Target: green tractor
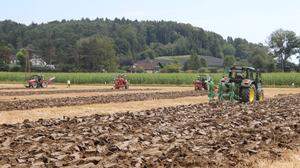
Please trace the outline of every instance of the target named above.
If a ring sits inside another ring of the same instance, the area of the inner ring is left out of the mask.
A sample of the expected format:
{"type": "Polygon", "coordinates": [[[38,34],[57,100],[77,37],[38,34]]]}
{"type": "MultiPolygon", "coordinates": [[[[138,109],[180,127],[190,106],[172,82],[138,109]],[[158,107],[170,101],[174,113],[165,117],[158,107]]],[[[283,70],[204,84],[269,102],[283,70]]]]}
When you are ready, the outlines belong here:
{"type": "Polygon", "coordinates": [[[259,101],[263,101],[264,99],[264,94],[263,90],[262,85],[261,75],[259,71],[252,67],[240,67],[234,66],[230,68],[228,77],[223,77],[220,82],[218,86],[218,99],[222,101],[222,100],[226,99],[232,101],[237,100],[241,102],[254,103],[252,102],[259,101]]]}

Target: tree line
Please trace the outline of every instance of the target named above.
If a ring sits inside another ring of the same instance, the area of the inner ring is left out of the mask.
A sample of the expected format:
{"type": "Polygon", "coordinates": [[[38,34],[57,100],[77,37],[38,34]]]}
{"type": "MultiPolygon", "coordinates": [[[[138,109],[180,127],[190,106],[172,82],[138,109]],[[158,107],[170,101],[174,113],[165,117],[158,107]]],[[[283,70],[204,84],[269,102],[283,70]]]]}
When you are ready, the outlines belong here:
{"type": "Polygon", "coordinates": [[[290,55],[300,52],[295,48],[299,48],[299,38],[292,32],[280,30],[272,34],[274,38],[270,38],[269,42],[269,46],[249,42],[245,39],[228,37],[225,39],[220,35],[214,32],[206,31],[201,28],[186,24],[168,21],[133,21],[123,18],[114,20],[98,18],[94,20],[87,19],[54,21],[46,23],[25,25],[8,20],[0,22],[0,67],[4,67],[11,62],[11,55],[15,55],[23,48],[29,48],[49,64],[55,65],[58,71],[104,71],[113,72],[119,69],[125,69],[129,67],[136,61],[148,58],[152,59],[161,56],[192,55],[190,59],[184,66],[187,69],[195,70],[202,66],[206,66],[203,60],[199,60],[193,55],[203,55],[216,57],[224,59],[224,66],[229,66],[235,63],[243,65],[250,65],[268,71],[273,71],[279,62],[282,69],[286,68],[287,61],[290,55]],[[287,47],[288,37],[294,39],[295,45],[289,46],[293,49],[277,49],[287,47]],[[274,57],[278,57],[278,61],[274,61],[274,57]]]}

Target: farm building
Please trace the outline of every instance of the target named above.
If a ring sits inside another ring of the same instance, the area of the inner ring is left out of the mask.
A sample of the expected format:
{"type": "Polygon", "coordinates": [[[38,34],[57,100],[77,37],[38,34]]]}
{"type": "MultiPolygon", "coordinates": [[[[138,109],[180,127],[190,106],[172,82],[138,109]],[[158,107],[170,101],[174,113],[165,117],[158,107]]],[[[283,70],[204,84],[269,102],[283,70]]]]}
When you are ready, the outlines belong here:
{"type": "MultiPolygon", "coordinates": [[[[190,55],[185,55],[181,56],[164,56],[155,58],[155,60],[163,64],[169,64],[175,62],[173,61],[177,61],[182,65],[189,59],[190,55]]],[[[222,67],[223,65],[223,59],[215,57],[209,56],[199,56],[200,58],[204,58],[206,60],[208,68],[209,67],[222,67]]]]}
{"type": "Polygon", "coordinates": [[[144,60],[137,61],[137,62],[133,64],[133,69],[143,69],[145,72],[150,73],[158,72],[160,68],[159,64],[161,63],[157,60],[146,59],[144,60]]]}
{"type": "Polygon", "coordinates": [[[50,69],[54,70],[55,68],[55,66],[53,65],[47,64],[40,56],[33,54],[32,59],[31,57],[30,61],[32,65],[32,67],[37,67],[50,69]]]}

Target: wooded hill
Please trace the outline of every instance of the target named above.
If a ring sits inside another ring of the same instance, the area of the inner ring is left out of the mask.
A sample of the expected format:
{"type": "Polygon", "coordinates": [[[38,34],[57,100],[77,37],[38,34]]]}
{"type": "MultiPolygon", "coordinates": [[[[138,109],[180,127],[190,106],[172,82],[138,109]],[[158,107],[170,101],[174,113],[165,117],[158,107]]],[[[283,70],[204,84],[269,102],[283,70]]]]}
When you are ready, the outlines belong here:
{"type": "Polygon", "coordinates": [[[147,58],[155,58],[161,56],[170,56],[195,54],[215,57],[220,58],[233,57],[242,63],[253,65],[260,68],[271,69],[274,65],[273,59],[268,55],[266,47],[260,44],[253,44],[244,39],[238,38],[234,39],[230,37],[225,39],[220,35],[189,24],[185,24],[168,21],[132,21],[123,18],[111,20],[107,19],[101,19],[89,20],[91,19],[53,21],[48,23],[25,25],[8,20],[0,22],[0,49],[1,61],[5,63],[9,63],[8,54],[16,54],[21,48],[30,47],[36,54],[41,56],[47,63],[53,64],[61,71],[72,71],[76,70],[83,71],[114,71],[119,68],[123,68],[131,65],[135,61],[147,58]]]}

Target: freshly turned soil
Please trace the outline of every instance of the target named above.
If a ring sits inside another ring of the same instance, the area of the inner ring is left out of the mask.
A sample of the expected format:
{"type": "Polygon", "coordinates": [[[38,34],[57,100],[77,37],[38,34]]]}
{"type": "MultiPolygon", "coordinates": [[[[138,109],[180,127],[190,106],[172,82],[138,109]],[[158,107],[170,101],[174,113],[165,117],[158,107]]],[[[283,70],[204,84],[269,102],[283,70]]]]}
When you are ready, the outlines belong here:
{"type": "Polygon", "coordinates": [[[0,111],[23,110],[39,108],[51,107],[72,106],[76,105],[95,104],[102,104],[116,102],[142,101],[146,100],[159,99],[173,99],[181,97],[196,96],[205,95],[207,92],[185,91],[174,91],[172,92],[160,92],[138,93],[115,94],[109,95],[101,95],[85,97],[72,97],[50,98],[40,99],[24,100],[2,101],[0,101],[0,111]]]}
{"type": "MultiPolygon", "coordinates": [[[[25,121],[18,124],[6,124],[0,125],[0,164],[9,167],[19,166],[28,167],[32,166],[43,167],[60,167],[64,166],[77,167],[203,167],[233,167],[237,166],[246,167],[252,166],[248,159],[252,156],[262,152],[267,156],[274,158],[279,157],[284,149],[295,149],[299,145],[300,123],[300,94],[282,96],[252,105],[226,102],[222,103],[210,103],[191,105],[182,105],[174,107],[164,107],[133,113],[117,113],[109,115],[95,115],[84,117],[45,120],[41,119],[34,122],[25,121]]],[[[157,93],[148,95],[143,94],[128,98],[122,97],[119,101],[130,101],[137,97],[141,99],[163,97],[157,93]]],[[[177,96],[184,93],[176,92],[164,97],[177,96]]]]}

